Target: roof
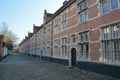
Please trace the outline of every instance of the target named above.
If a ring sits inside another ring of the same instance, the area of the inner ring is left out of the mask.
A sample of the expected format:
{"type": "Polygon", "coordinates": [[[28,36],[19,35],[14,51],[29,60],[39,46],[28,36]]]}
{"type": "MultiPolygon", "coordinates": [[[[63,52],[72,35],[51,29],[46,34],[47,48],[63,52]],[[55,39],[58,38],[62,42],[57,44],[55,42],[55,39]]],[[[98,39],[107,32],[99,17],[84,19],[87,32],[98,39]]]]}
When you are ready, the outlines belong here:
{"type": "Polygon", "coordinates": [[[47,22],[52,21],[50,20],[54,18],[58,15],[68,7],[77,0],[71,0],[67,1],[66,3],[66,0],[64,4],[64,1],[62,7],[59,8],[52,16],[46,23],[49,23],[47,22]]]}

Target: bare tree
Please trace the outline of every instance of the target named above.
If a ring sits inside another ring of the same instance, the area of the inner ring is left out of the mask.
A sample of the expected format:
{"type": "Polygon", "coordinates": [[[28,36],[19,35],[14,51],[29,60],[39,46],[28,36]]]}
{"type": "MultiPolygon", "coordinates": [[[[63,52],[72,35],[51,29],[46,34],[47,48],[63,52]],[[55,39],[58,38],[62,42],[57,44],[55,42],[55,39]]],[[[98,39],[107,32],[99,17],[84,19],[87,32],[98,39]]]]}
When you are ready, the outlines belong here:
{"type": "Polygon", "coordinates": [[[5,42],[7,47],[8,47],[9,50],[12,50],[14,45],[16,44],[18,39],[17,35],[16,35],[10,30],[8,30],[8,26],[7,23],[3,22],[1,26],[0,33],[0,34],[4,36],[4,42],[5,42]]]}

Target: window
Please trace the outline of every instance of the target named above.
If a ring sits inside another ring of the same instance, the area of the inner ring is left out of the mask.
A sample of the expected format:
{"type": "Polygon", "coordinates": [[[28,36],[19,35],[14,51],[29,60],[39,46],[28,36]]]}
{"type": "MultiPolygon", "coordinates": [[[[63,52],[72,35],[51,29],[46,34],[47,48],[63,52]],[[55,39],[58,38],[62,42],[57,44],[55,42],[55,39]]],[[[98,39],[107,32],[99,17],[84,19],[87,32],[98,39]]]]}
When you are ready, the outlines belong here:
{"type": "Polygon", "coordinates": [[[58,57],[58,39],[57,39],[55,40],[54,41],[54,57],[58,57]]]}
{"type": "Polygon", "coordinates": [[[71,43],[75,43],[75,35],[72,35],[71,38],[71,43]]]}
{"type": "Polygon", "coordinates": [[[58,46],[58,40],[56,40],[58,39],[54,40],[54,46],[58,46]]]}
{"type": "Polygon", "coordinates": [[[46,52],[48,55],[49,57],[51,54],[50,45],[50,41],[48,41],[47,44],[47,52],[46,52]]]}
{"type": "Polygon", "coordinates": [[[82,23],[88,21],[89,18],[87,9],[88,7],[88,1],[86,0],[80,3],[79,4],[79,12],[78,10],[79,18],[79,22],[82,23]]]}
{"type": "Polygon", "coordinates": [[[82,12],[79,16],[79,20],[81,24],[83,21],[83,15],[82,12]]]}
{"type": "Polygon", "coordinates": [[[58,33],[58,22],[59,24],[58,18],[54,20],[54,34],[58,33]]]}
{"type": "Polygon", "coordinates": [[[43,30],[45,34],[46,32],[46,27],[44,25],[43,30]]]}
{"type": "Polygon", "coordinates": [[[58,26],[58,22],[59,24],[58,18],[54,20],[54,27],[58,26]]]}
{"type": "Polygon", "coordinates": [[[111,0],[111,8],[112,10],[118,8],[118,0],[111,0]]]}
{"type": "Polygon", "coordinates": [[[115,25],[106,26],[104,29],[103,27],[101,32],[103,33],[101,33],[102,35],[102,52],[104,60],[105,61],[120,62],[120,24],[113,24],[115,25]]]}
{"type": "Polygon", "coordinates": [[[46,55],[46,43],[43,43],[43,55],[46,55]]]}
{"type": "Polygon", "coordinates": [[[119,61],[120,63],[120,40],[115,40],[113,43],[113,48],[114,54],[113,52],[114,56],[114,60],[116,61],[119,61]]]}
{"type": "Polygon", "coordinates": [[[101,0],[101,13],[104,14],[109,12],[110,11],[118,8],[118,4],[119,4],[118,0],[101,0]]]}
{"type": "Polygon", "coordinates": [[[82,60],[86,60],[90,57],[88,57],[89,53],[89,47],[88,36],[88,32],[82,32],[84,33],[79,33],[78,40],[79,38],[78,42],[79,40],[78,44],[79,50],[79,59],[82,60]]]}
{"type": "Polygon", "coordinates": [[[88,6],[88,1],[86,0],[84,3],[84,8],[87,8],[88,6]]]}
{"type": "Polygon", "coordinates": [[[50,36],[51,36],[50,26],[51,27],[49,24],[47,27],[47,35],[50,36]]]}
{"type": "Polygon", "coordinates": [[[103,39],[109,39],[110,37],[110,28],[108,27],[104,28],[103,29],[103,39]]]}
{"type": "Polygon", "coordinates": [[[79,7],[79,11],[82,11],[83,7],[83,5],[82,3],[79,7]]]}
{"type": "Polygon", "coordinates": [[[62,38],[62,45],[66,45],[66,38],[62,38]]]}
{"type": "Polygon", "coordinates": [[[89,17],[88,15],[88,11],[85,11],[79,14],[79,19],[80,23],[82,23],[88,21],[89,17]]]}
{"type": "Polygon", "coordinates": [[[84,21],[88,21],[88,11],[85,11],[84,14],[84,21]]]}
{"type": "Polygon", "coordinates": [[[66,57],[67,49],[66,51],[67,47],[66,45],[67,43],[66,37],[64,38],[62,38],[62,57],[66,57]]]}
{"type": "Polygon", "coordinates": [[[54,27],[54,34],[58,33],[58,27],[54,27]]]}
{"type": "Polygon", "coordinates": [[[67,28],[66,25],[66,12],[63,16],[62,14],[62,30],[65,30],[67,28]]]}
{"type": "Polygon", "coordinates": [[[120,26],[118,25],[113,25],[112,30],[112,37],[115,38],[116,38],[120,37],[120,26]]]}
{"type": "Polygon", "coordinates": [[[87,8],[88,8],[88,0],[86,0],[82,2],[79,4],[79,11],[81,11],[87,8]]]}
{"type": "Polygon", "coordinates": [[[103,14],[108,12],[108,6],[107,2],[108,4],[107,0],[104,0],[101,4],[102,8],[101,6],[102,10],[102,12],[103,14]]]}
{"type": "Polygon", "coordinates": [[[88,36],[88,32],[82,32],[84,33],[79,33],[79,37],[78,35],[79,39],[78,42],[80,43],[84,42],[88,42],[88,38],[89,40],[88,36]]]}

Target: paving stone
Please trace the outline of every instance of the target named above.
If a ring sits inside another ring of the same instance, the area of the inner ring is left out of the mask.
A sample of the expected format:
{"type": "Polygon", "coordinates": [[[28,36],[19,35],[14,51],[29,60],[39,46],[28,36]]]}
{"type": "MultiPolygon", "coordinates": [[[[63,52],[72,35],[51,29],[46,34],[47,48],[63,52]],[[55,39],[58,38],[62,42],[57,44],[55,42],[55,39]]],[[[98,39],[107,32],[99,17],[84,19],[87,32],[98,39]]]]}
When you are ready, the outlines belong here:
{"type": "Polygon", "coordinates": [[[49,62],[37,59],[30,56],[28,56],[20,54],[12,54],[9,56],[1,62],[0,63],[0,80],[120,80],[109,76],[98,74],[91,72],[86,71],[75,68],[68,68],[68,66],[63,65],[51,62],[49,62]]]}

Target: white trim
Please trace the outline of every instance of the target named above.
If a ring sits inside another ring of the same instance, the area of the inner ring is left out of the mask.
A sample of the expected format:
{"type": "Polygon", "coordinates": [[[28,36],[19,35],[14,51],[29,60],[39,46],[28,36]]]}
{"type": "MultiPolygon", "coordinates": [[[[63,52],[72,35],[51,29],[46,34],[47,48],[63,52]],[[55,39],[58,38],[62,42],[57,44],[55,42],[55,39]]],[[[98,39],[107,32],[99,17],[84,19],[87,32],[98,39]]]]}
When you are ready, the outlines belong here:
{"type": "Polygon", "coordinates": [[[74,17],[77,16],[77,13],[73,13],[75,14],[71,16],[67,19],[69,20],[74,17]]]}
{"type": "Polygon", "coordinates": [[[83,30],[76,33],[78,34],[86,32],[89,32],[90,30],[91,29],[87,29],[85,30],[83,30]]]}
{"type": "Polygon", "coordinates": [[[88,8],[95,7],[93,6],[97,5],[98,2],[97,2],[93,3],[93,4],[88,6],[88,8]]]}
{"type": "Polygon", "coordinates": [[[100,40],[95,40],[97,41],[92,41],[88,42],[91,44],[92,43],[100,43],[100,40]]]}
{"type": "Polygon", "coordinates": [[[89,21],[87,22],[89,22],[100,17],[101,16],[95,16],[97,17],[89,18],[89,21]]]}
{"type": "Polygon", "coordinates": [[[61,53],[60,57],[63,58],[68,58],[67,55],[67,54],[68,53],[66,49],[66,55],[64,57],[62,51],[62,47],[63,43],[62,45],[62,39],[65,38],[66,38],[66,45],[65,43],[66,47],[67,50],[68,44],[67,46],[68,41],[67,43],[68,36],[66,34],[65,36],[61,36],[60,39],[61,43],[60,41],[61,45],[60,43],[60,52],[61,50],[60,55],[61,53]]]}
{"type": "Polygon", "coordinates": [[[99,30],[99,27],[95,27],[97,28],[92,28],[91,31],[94,31],[99,30]]]}
{"type": "MultiPolygon", "coordinates": [[[[90,47],[90,30],[84,30],[86,31],[79,32],[78,35],[78,41],[79,43],[79,34],[89,33],[88,34],[88,48],[89,46],[88,58],[82,59],[78,58],[79,61],[86,61],[90,60],[90,50],[91,52],[90,47]]],[[[79,58],[80,56],[80,52],[79,54],[80,49],[78,52],[79,58]]],[[[78,48],[79,48],[79,44],[78,43],[78,48]]],[[[83,41],[83,43],[84,43],[84,42],[83,41]]]]}
{"type": "Polygon", "coordinates": [[[107,26],[111,26],[109,25],[120,23],[120,20],[116,21],[115,21],[104,24],[100,25],[99,28],[103,28],[107,26]]]}
{"type": "Polygon", "coordinates": [[[111,2],[112,1],[108,0],[107,1],[108,12],[104,13],[101,12],[102,10],[101,9],[102,7],[100,2],[100,14],[102,16],[110,13],[116,10],[120,9],[120,1],[118,0],[118,7],[117,8],[112,10],[111,7],[111,2]]]}

